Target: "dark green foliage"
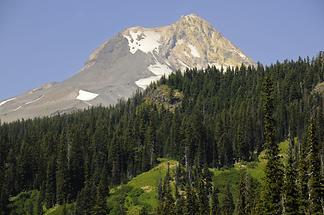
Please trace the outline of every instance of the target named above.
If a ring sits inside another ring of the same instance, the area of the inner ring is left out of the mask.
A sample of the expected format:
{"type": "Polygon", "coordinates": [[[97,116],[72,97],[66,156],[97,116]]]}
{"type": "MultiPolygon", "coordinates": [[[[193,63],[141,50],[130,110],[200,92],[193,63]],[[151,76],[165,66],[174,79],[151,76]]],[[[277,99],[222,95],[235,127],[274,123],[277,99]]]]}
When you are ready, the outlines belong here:
{"type": "Polygon", "coordinates": [[[86,215],[90,215],[93,211],[94,208],[96,204],[97,189],[95,185],[93,183],[89,182],[85,185],[85,186],[80,192],[77,197],[75,211],[76,215],[81,215],[85,214],[86,215]]]}
{"type": "Polygon", "coordinates": [[[176,200],[174,212],[175,215],[181,215],[185,214],[186,208],[186,199],[183,199],[185,198],[181,195],[182,196],[178,196],[178,198],[176,200]]]}
{"type": "Polygon", "coordinates": [[[211,199],[212,197],[211,206],[211,215],[219,215],[220,213],[220,209],[219,196],[219,192],[218,188],[214,187],[213,190],[212,195],[211,199]]]}
{"type": "Polygon", "coordinates": [[[163,185],[161,190],[162,192],[160,195],[160,197],[158,209],[158,214],[165,215],[174,214],[174,203],[175,201],[172,194],[171,185],[171,178],[169,164],[168,162],[168,167],[166,175],[163,181],[163,185]]]}
{"type": "Polygon", "coordinates": [[[316,129],[315,120],[312,118],[310,123],[308,127],[307,136],[307,141],[309,148],[309,154],[308,156],[309,166],[309,210],[310,214],[318,215],[324,213],[322,206],[323,196],[322,197],[323,191],[320,189],[324,189],[321,186],[321,167],[319,153],[319,144],[316,132],[316,129]]]}
{"type": "Polygon", "coordinates": [[[238,200],[236,206],[236,210],[238,215],[243,215],[248,214],[248,203],[247,205],[248,199],[247,181],[247,175],[246,171],[242,170],[241,169],[240,178],[238,194],[238,200]]]}
{"type": "Polygon", "coordinates": [[[293,151],[294,147],[294,143],[293,140],[290,140],[290,145],[289,143],[287,162],[285,169],[284,191],[284,210],[285,214],[289,215],[298,214],[299,212],[299,202],[298,195],[296,170],[296,166],[295,159],[293,151]]]}
{"type": "Polygon", "coordinates": [[[106,201],[109,191],[107,187],[106,187],[103,179],[102,179],[99,184],[97,188],[95,204],[93,208],[92,213],[94,215],[103,215],[107,214],[108,210],[107,203],[107,199],[106,201]]]}
{"type": "Polygon", "coordinates": [[[308,165],[307,158],[308,150],[308,146],[306,141],[304,141],[299,144],[301,144],[298,162],[298,170],[297,183],[299,199],[299,213],[302,214],[306,214],[308,210],[308,177],[309,179],[308,172],[308,165]]]}
{"type": "Polygon", "coordinates": [[[186,191],[185,189],[187,196],[186,202],[185,213],[187,215],[193,215],[198,214],[199,208],[199,207],[197,203],[196,192],[189,186],[188,185],[186,191]]]}
{"type": "Polygon", "coordinates": [[[276,134],[275,129],[275,121],[273,117],[274,109],[274,91],[273,82],[271,78],[267,77],[264,82],[263,89],[263,104],[264,126],[264,139],[266,151],[266,155],[267,161],[265,172],[266,176],[265,178],[264,193],[264,210],[265,214],[278,214],[278,215],[282,213],[282,195],[283,175],[282,164],[280,159],[279,150],[278,144],[275,139],[276,134]]]}
{"type": "MultiPolygon", "coordinates": [[[[57,161],[56,180],[56,201],[58,204],[62,204],[68,202],[71,190],[70,188],[70,184],[68,168],[67,148],[64,143],[61,146],[60,152],[59,152],[57,161]]],[[[60,141],[64,141],[63,136],[60,141]]]]}
{"type": "Polygon", "coordinates": [[[228,182],[227,184],[224,192],[224,196],[221,209],[222,213],[222,214],[227,215],[232,215],[234,211],[235,207],[235,206],[232,193],[230,189],[230,186],[228,182]]]}
{"type": "Polygon", "coordinates": [[[56,201],[56,163],[54,157],[50,157],[52,158],[50,159],[47,167],[46,182],[46,195],[45,197],[46,207],[49,208],[55,205],[56,201]]]}

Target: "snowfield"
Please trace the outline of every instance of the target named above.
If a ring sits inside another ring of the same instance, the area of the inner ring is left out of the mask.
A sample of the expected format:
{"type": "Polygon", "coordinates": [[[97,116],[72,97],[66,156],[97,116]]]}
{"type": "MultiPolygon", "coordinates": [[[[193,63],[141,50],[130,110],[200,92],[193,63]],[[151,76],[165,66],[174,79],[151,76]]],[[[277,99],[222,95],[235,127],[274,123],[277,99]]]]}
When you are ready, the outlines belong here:
{"type": "Polygon", "coordinates": [[[10,99],[0,102],[0,106],[1,106],[11,101],[17,99],[15,98],[10,98],[10,99]]]}
{"type": "Polygon", "coordinates": [[[90,101],[94,99],[99,95],[97,94],[82,90],[79,90],[79,94],[76,98],[77,100],[84,101],[90,101]]]}
{"type": "Polygon", "coordinates": [[[161,44],[159,42],[161,35],[158,33],[154,31],[150,30],[146,30],[142,31],[138,29],[132,29],[129,31],[129,35],[124,34],[123,36],[128,40],[128,44],[130,48],[130,53],[135,54],[137,50],[141,50],[145,53],[149,53],[149,52],[153,53],[154,50],[158,52],[158,48],[161,44]]]}

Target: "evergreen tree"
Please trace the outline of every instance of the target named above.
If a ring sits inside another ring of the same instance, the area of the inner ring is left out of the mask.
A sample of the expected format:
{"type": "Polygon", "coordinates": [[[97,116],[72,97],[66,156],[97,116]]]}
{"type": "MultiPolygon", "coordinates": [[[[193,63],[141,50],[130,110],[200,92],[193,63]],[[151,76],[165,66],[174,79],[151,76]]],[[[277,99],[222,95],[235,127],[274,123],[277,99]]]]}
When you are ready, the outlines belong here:
{"type": "Polygon", "coordinates": [[[319,214],[323,214],[324,212],[322,208],[321,201],[323,201],[323,196],[321,196],[321,167],[319,155],[319,143],[317,138],[315,120],[311,119],[310,125],[308,127],[307,137],[307,141],[309,146],[309,153],[308,157],[309,163],[309,210],[310,214],[314,214],[315,215],[319,214]]]}
{"type": "Polygon", "coordinates": [[[211,213],[213,215],[219,215],[220,213],[220,207],[219,200],[218,196],[219,192],[218,188],[214,186],[212,194],[211,213]]]}
{"type": "Polygon", "coordinates": [[[285,169],[284,193],[284,214],[290,215],[297,214],[298,214],[299,210],[298,194],[296,177],[295,164],[295,159],[293,155],[293,140],[291,140],[289,145],[288,152],[287,163],[285,169]]]}
{"type": "Polygon", "coordinates": [[[69,178],[71,186],[70,197],[71,199],[75,199],[77,195],[80,191],[84,185],[85,176],[84,175],[85,172],[83,166],[84,168],[84,163],[82,147],[82,142],[81,137],[83,136],[80,131],[73,128],[67,132],[67,154],[69,166],[69,172],[70,178],[69,178]]]}
{"type": "Polygon", "coordinates": [[[171,181],[169,162],[166,175],[163,182],[162,192],[161,199],[159,203],[158,212],[159,214],[164,215],[173,214],[174,212],[174,199],[172,195],[172,192],[170,184],[170,179],[171,181]]]}
{"type": "Polygon", "coordinates": [[[266,150],[266,154],[267,162],[265,170],[266,178],[265,176],[264,195],[264,210],[266,214],[278,215],[282,213],[282,177],[283,179],[282,164],[280,158],[278,144],[275,139],[276,136],[275,131],[275,121],[273,117],[274,107],[274,101],[273,97],[274,95],[272,78],[266,77],[264,82],[263,89],[263,99],[264,129],[264,142],[266,150]]]}
{"type": "Polygon", "coordinates": [[[225,188],[224,195],[224,196],[222,204],[222,214],[227,215],[232,215],[234,211],[235,207],[232,193],[230,189],[230,186],[228,182],[225,188]]]}
{"type": "Polygon", "coordinates": [[[56,199],[56,161],[54,157],[52,156],[47,166],[46,183],[46,190],[45,197],[46,207],[49,208],[55,205],[56,199]]]}
{"type": "Polygon", "coordinates": [[[209,195],[208,190],[204,183],[204,181],[200,179],[198,183],[197,202],[198,200],[199,213],[197,214],[205,215],[203,214],[208,214],[210,210],[209,203],[209,195]]]}
{"type": "Polygon", "coordinates": [[[308,148],[307,141],[303,141],[301,144],[298,161],[298,172],[297,183],[299,200],[298,205],[299,203],[299,213],[302,214],[307,214],[308,208],[308,177],[309,179],[308,172],[308,167],[307,156],[308,148]]]}
{"type": "Polygon", "coordinates": [[[43,213],[43,207],[42,202],[43,204],[42,199],[43,201],[41,194],[42,196],[41,192],[38,192],[37,195],[36,204],[36,208],[35,208],[36,210],[35,214],[38,215],[42,215],[43,213]]]}
{"type": "Polygon", "coordinates": [[[107,190],[106,189],[103,179],[102,179],[99,184],[97,188],[96,198],[94,207],[92,213],[94,215],[106,215],[108,211],[107,206],[106,198],[109,191],[107,190]]]}
{"type": "Polygon", "coordinates": [[[183,215],[185,212],[186,202],[185,198],[181,195],[176,195],[179,197],[177,197],[175,206],[174,213],[176,215],[183,215]]]}
{"type": "Polygon", "coordinates": [[[188,215],[195,215],[199,213],[199,207],[197,203],[197,199],[195,190],[193,190],[188,184],[186,187],[186,193],[187,197],[186,202],[186,207],[185,214],[188,215]]]}
{"type": "Polygon", "coordinates": [[[247,208],[247,204],[248,200],[247,197],[247,192],[246,175],[247,174],[245,170],[241,170],[240,175],[239,187],[238,192],[238,199],[236,207],[236,214],[239,215],[243,215],[248,214],[247,208]]]}
{"type": "Polygon", "coordinates": [[[68,164],[66,148],[65,143],[64,145],[62,142],[60,152],[58,155],[57,165],[56,176],[56,194],[57,192],[56,198],[56,202],[57,204],[61,204],[66,203],[67,200],[68,202],[68,196],[70,192],[69,185],[69,179],[68,164]]]}
{"type": "Polygon", "coordinates": [[[77,197],[75,212],[76,210],[76,215],[84,215],[82,214],[90,215],[93,211],[96,201],[96,195],[97,191],[96,186],[92,183],[94,182],[88,181],[85,186],[80,192],[77,197]]]}

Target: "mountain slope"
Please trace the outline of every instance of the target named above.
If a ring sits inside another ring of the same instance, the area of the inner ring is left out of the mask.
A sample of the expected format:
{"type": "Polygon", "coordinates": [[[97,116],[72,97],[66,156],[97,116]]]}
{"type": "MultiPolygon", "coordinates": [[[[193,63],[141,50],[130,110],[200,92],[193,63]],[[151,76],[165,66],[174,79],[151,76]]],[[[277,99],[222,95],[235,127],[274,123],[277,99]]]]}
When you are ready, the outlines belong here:
{"type": "Polygon", "coordinates": [[[119,99],[128,98],[138,89],[144,89],[153,81],[159,80],[163,75],[167,76],[176,70],[196,67],[203,68],[212,65],[219,67],[238,66],[242,64],[251,65],[256,64],[245,55],[206,21],[195,15],[191,14],[180,18],[177,22],[168,26],[156,28],[132,27],[121,32],[111,39],[107,41],[92,53],[82,69],[75,75],[61,83],[50,83],[13,98],[0,102],[0,118],[3,123],[23,118],[32,118],[42,116],[49,116],[61,113],[67,113],[92,106],[101,104],[105,106],[116,104],[119,99]]]}

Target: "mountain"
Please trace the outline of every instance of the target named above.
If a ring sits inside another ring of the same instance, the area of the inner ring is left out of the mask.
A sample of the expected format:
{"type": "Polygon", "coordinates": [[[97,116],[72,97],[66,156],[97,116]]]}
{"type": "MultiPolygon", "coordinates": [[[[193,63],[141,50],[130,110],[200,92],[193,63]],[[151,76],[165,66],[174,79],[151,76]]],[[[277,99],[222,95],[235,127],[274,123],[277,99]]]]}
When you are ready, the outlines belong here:
{"type": "Polygon", "coordinates": [[[144,89],[153,81],[159,80],[163,75],[167,76],[177,70],[184,70],[188,68],[205,68],[212,65],[218,68],[238,66],[242,64],[255,65],[255,63],[206,21],[196,15],[192,14],[182,17],[172,25],[155,28],[133,27],[126,29],[104,43],[92,53],[82,69],[72,77],[60,83],[50,83],[13,98],[0,102],[0,118],[2,122],[8,122],[23,118],[30,118],[55,115],[59,113],[67,113],[101,104],[105,106],[116,104],[121,98],[129,98],[137,89],[144,89]]]}

